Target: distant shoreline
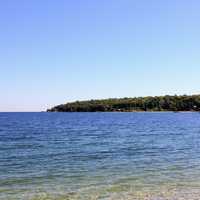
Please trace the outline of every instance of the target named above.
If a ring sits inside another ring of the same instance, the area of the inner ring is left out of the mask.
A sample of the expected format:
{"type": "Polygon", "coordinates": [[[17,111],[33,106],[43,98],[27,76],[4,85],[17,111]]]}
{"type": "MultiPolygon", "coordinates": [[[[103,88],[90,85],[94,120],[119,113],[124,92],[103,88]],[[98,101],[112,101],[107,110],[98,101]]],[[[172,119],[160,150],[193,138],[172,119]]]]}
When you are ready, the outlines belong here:
{"type": "Polygon", "coordinates": [[[70,102],[65,104],[61,104],[47,110],[47,112],[200,112],[200,95],[181,95],[179,96],[175,95],[173,96],[167,95],[163,96],[153,96],[128,98],[115,98],[95,100],[80,101],[70,102]]]}

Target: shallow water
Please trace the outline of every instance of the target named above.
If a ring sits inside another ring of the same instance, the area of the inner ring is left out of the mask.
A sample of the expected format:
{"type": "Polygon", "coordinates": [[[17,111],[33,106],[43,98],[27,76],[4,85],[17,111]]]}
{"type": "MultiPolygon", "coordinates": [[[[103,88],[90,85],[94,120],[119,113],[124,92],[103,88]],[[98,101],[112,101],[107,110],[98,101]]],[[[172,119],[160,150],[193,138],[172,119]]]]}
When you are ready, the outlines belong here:
{"type": "Polygon", "coordinates": [[[27,200],[40,199],[47,200],[82,199],[86,200],[91,199],[107,200],[114,199],[157,200],[174,199],[200,199],[200,113],[173,113],[168,112],[164,113],[0,113],[0,200],[27,200]]]}

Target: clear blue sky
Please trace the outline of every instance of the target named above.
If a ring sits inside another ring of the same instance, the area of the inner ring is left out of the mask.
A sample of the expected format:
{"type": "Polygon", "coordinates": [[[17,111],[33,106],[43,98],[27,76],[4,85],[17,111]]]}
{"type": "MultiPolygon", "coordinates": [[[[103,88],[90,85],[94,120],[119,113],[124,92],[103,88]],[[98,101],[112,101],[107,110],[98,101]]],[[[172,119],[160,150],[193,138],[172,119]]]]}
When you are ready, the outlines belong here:
{"type": "Polygon", "coordinates": [[[104,0],[0,0],[0,7],[0,111],[40,111],[57,104],[75,100],[114,97],[126,97],[171,94],[187,94],[200,93],[200,1],[194,0],[104,0]]]}

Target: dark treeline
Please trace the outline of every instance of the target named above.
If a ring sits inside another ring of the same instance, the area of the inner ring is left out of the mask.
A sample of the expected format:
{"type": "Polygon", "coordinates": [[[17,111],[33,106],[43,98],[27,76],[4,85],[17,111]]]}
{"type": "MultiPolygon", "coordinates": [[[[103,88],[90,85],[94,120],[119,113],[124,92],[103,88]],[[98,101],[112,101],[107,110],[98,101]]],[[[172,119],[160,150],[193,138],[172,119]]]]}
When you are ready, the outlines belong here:
{"type": "Polygon", "coordinates": [[[171,96],[167,95],[165,96],[157,96],[153,97],[149,96],[148,97],[126,98],[118,98],[98,100],[80,101],[59,105],[47,110],[49,112],[104,112],[112,112],[119,111],[117,112],[139,111],[200,111],[200,95],[194,95],[188,96],[189,95],[176,96],[178,95],[171,96]]]}

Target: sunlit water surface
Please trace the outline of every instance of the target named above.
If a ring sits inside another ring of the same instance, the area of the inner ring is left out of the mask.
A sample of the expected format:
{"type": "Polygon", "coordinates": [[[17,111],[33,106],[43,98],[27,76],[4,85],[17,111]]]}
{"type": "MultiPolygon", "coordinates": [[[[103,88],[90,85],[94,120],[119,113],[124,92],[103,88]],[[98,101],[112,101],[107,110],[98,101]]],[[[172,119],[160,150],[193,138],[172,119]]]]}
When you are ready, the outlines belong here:
{"type": "Polygon", "coordinates": [[[62,200],[66,199],[71,200],[79,199],[88,200],[108,200],[112,199],[151,200],[200,199],[200,113],[171,113],[166,113],[0,113],[0,200],[34,200],[38,199],[47,200],[62,200]]]}

